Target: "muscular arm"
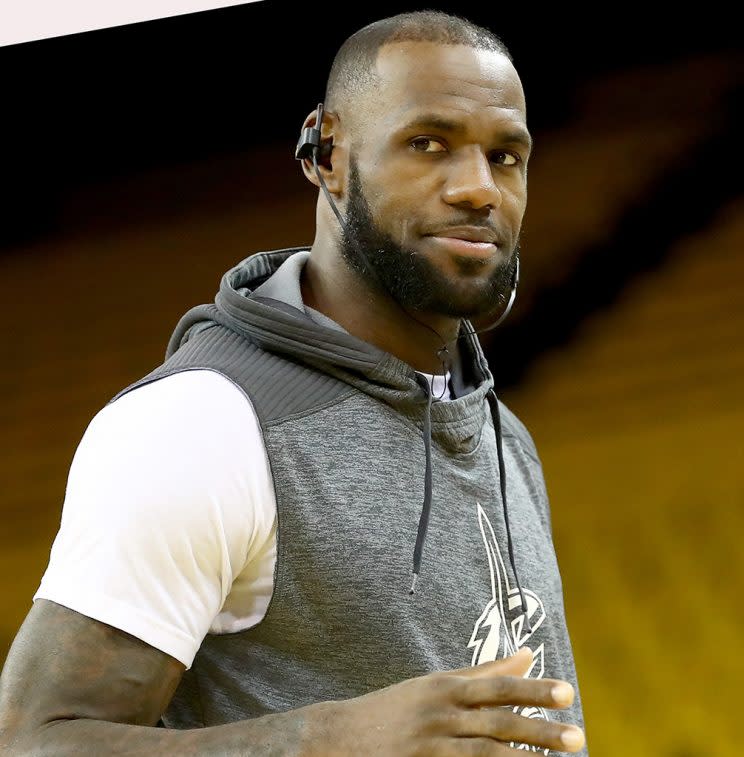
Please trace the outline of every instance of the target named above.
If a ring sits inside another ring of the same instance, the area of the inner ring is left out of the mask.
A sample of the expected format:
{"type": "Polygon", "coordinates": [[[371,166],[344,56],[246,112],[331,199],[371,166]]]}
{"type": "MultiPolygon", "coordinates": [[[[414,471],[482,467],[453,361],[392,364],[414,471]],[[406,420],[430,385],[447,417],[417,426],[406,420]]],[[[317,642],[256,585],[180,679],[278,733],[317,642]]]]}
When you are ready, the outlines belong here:
{"type": "Polygon", "coordinates": [[[423,754],[433,757],[507,757],[510,742],[521,742],[548,749],[576,752],[584,747],[583,731],[573,726],[522,717],[511,712],[513,705],[565,708],[573,702],[573,689],[563,681],[523,678],[533,661],[531,653],[457,670],[431,673],[349,700],[317,703],[300,709],[214,727],[180,731],[153,727],[170,700],[184,669],[180,663],[135,638],[51,602],[37,600],[17,637],[0,680],[0,753],[12,757],[111,755],[159,755],[241,757],[348,757],[351,753],[378,757],[412,757],[423,754]]]}
{"type": "Polygon", "coordinates": [[[185,668],[180,662],[132,636],[49,601],[36,600],[17,636],[0,677],[0,753],[9,757],[85,755],[171,755],[270,756],[309,755],[303,746],[310,711],[317,712],[318,706],[210,728],[178,731],[154,727],[169,703],[185,668]]]}

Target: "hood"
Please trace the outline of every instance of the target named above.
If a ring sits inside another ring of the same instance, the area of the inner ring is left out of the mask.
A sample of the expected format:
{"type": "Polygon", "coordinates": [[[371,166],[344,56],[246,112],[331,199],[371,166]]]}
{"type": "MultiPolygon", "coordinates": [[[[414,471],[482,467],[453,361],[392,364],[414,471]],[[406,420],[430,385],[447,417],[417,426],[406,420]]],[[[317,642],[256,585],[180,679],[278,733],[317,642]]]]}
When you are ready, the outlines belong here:
{"type": "Polygon", "coordinates": [[[453,386],[462,389],[454,400],[438,401],[433,397],[428,379],[398,358],[350,334],[323,314],[312,311],[303,304],[300,287],[301,270],[309,255],[309,247],[296,247],[254,254],[224,273],[214,303],[193,308],[183,316],[172,335],[166,353],[168,358],[195,334],[215,323],[247,337],[264,350],[302,362],[388,404],[415,422],[421,430],[426,456],[424,479],[424,498],[413,555],[413,583],[409,593],[414,593],[420,570],[432,502],[432,440],[450,452],[467,452],[474,448],[489,414],[493,418],[499,461],[501,495],[511,563],[527,620],[526,603],[516,571],[506,497],[506,475],[503,454],[499,404],[493,389],[494,382],[473,327],[464,320],[459,341],[460,362],[453,366],[453,386]]]}
{"type": "MultiPolygon", "coordinates": [[[[218,323],[249,338],[263,349],[310,365],[390,405],[422,427],[428,396],[420,375],[412,367],[396,357],[350,334],[329,319],[320,316],[324,323],[314,319],[303,306],[299,286],[299,272],[310,254],[307,246],[254,254],[224,274],[214,304],[195,307],[181,319],[168,345],[168,357],[193,335],[213,323],[218,323]]],[[[488,414],[486,395],[493,386],[493,381],[477,337],[466,335],[464,330],[460,340],[461,364],[452,370],[458,383],[468,385],[471,390],[454,403],[434,401],[431,410],[432,433],[434,440],[448,450],[463,452],[475,444],[488,414]]]]}

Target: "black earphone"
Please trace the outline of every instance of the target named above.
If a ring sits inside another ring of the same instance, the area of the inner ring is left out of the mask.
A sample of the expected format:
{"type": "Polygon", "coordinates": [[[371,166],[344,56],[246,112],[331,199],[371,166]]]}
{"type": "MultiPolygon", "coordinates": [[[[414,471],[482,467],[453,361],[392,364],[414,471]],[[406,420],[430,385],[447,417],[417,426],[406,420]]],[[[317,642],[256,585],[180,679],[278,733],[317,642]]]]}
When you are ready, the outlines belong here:
{"type": "Polygon", "coordinates": [[[313,152],[319,147],[318,161],[320,162],[331,154],[333,147],[332,140],[322,144],[321,137],[321,129],[324,110],[323,103],[319,103],[317,107],[316,127],[306,127],[303,129],[295,151],[295,158],[301,160],[313,157],[313,152]]]}
{"type": "MultiPolygon", "coordinates": [[[[327,187],[319,169],[319,163],[331,154],[333,147],[332,141],[327,141],[324,145],[321,140],[321,130],[324,111],[323,102],[317,105],[316,127],[305,127],[302,131],[295,150],[295,158],[299,160],[311,158],[319,182],[324,192],[328,202],[335,214],[344,233],[348,235],[347,227],[327,187]]],[[[374,274],[374,270],[369,264],[364,251],[360,249],[361,256],[370,271],[374,274]]]]}

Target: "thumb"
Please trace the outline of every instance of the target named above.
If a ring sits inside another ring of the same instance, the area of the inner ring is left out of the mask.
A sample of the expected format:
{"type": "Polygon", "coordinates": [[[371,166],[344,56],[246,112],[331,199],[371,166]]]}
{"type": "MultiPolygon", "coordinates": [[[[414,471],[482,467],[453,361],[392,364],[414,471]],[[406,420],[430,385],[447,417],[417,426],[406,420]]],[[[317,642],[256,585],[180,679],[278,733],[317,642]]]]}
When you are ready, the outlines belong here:
{"type": "Polygon", "coordinates": [[[473,678],[480,677],[487,677],[495,675],[509,675],[522,677],[526,674],[533,662],[533,653],[531,649],[527,647],[522,647],[517,653],[505,658],[493,661],[485,662],[475,666],[457,671],[458,674],[473,678]]]}

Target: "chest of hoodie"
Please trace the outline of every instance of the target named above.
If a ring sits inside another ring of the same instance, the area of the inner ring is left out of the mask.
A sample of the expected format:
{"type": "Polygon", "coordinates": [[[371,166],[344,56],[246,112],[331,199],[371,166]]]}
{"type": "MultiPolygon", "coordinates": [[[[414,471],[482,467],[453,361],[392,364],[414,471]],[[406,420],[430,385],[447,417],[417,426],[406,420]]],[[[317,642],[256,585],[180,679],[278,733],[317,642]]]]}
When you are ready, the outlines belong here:
{"type": "MultiPolygon", "coordinates": [[[[506,528],[500,494],[496,440],[491,423],[485,419],[465,451],[454,451],[432,440],[432,502],[417,591],[410,595],[414,548],[424,496],[425,451],[420,425],[377,400],[359,394],[340,403],[298,419],[287,420],[263,430],[276,488],[278,515],[278,546],[274,593],[265,624],[292,616],[321,639],[336,636],[340,644],[353,643],[357,651],[377,655],[388,637],[426,640],[421,667],[467,665],[485,649],[478,635],[505,654],[526,643],[515,580],[508,554],[506,528]],[[501,630],[495,637],[484,624],[498,624],[501,630]]],[[[506,434],[503,440],[509,513],[516,563],[530,608],[550,643],[549,618],[562,619],[561,586],[546,517],[547,505],[539,464],[523,450],[517,438],[506,434]]]]}

